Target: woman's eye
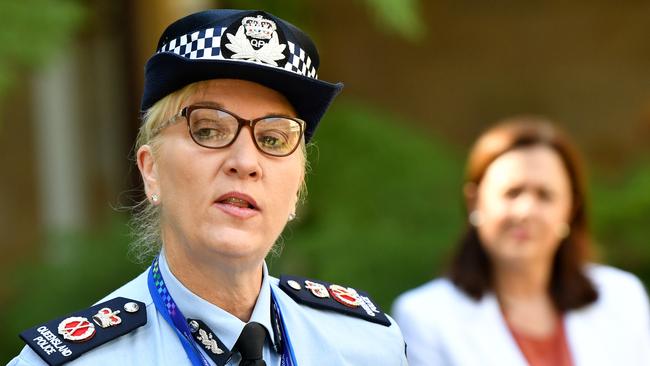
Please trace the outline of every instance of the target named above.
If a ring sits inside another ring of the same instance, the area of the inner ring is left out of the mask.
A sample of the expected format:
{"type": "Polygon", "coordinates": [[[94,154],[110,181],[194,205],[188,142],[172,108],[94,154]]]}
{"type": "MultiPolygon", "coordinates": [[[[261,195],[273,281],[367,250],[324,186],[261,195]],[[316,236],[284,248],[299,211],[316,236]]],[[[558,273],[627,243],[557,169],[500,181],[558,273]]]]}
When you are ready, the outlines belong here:
{"type": "Polygon", "coordinates": [[[221,129],[213,128],[201,128],[196,130],[195,129],[194,136],[200,139],[222,139],[226,137],[228,132],[221,129]]]}
{"type": "Polygon", "coordinates": [[[521,188],[510,188],[505,192],[505,196],[508,198],[513,199],[517,197],[521,194],[522,190],[521,188]]]}
{"type": "Polygon", "coordinates": [[[538,190],[538,198],[539,196],[540,200],[545,201],[547,202],[552,200],[553,199],[553,195],[549,190],[545,189],[542,189],[538,190]]]}
{"type": "Polygon", "coordinates": [[[258,142],[262,147],[274,149],[280,149],[284,147],[287,143],[287,139],[285,138],[283,133],[278,131],[274,132],[268,131],[263,135],[258,137],[258,142]]]}
{"type": "Polygon", "coordinates": [[[225,127],[221,124],[216,121],[210,120],[200,120],[193,124],[192,132],[195,138],[202,140],[214,140],[223,139],[228,137],[230,133],[229,129],[225,127]]]}

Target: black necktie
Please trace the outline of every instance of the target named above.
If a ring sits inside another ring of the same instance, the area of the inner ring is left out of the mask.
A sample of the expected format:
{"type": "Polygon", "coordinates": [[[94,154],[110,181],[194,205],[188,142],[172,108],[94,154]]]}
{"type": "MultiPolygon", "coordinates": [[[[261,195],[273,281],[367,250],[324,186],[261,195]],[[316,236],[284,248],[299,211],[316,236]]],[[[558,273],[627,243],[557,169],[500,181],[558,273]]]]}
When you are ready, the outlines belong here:
{"type": "Polygon", "coordinates": [[[262,325],[256,322],[249,322],[244,328],[240,336],[235,344],[235,348],[240,352],[242,359],[239,364],[241,366],[267,366],[263,358],[263,348],[266,335],[266,330],[262,325]]]}

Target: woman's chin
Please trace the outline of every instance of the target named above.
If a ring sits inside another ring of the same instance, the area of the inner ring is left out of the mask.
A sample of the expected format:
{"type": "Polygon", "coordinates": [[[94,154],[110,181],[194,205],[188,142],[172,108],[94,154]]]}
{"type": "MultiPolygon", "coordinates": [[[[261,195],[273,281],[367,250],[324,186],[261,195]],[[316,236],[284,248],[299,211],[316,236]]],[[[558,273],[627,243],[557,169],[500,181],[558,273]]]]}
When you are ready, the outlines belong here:
{"type": "Polygon", "coordinates": [[[492,256],[496,257],[498,262],[506,263],[510,265],[527,264],[535,260],[538,254],[536,249],[532,243],[520,242],[511,242],[504,245],[496,251],[493,251],[492,256]]]}
{"type": "Polygon", "coordinates": [[[206,255],[211,256],[217,256],[234,259],[239,258],[244,259],[248,258],[253,259],[259,257],[263,259],[270,247],[268,244],[263,244],[262,238],[257,235],[245,231],[235,230],[226,230],[216,235],[212,235],[205,240],[201,246],[206,255]]]}

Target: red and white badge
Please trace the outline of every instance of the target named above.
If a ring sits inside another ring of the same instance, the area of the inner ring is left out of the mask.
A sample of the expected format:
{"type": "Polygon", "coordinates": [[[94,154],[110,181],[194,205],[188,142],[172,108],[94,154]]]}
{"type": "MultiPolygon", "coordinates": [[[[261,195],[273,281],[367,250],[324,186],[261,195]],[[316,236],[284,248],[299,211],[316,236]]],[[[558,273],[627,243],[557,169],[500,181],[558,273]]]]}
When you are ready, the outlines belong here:
{"type": "Polygon", "coordinates": [[[310,290],[313,295],[320,298],[325,298],[329,297],[329,295],[326,287],[323,285],[319,283],[314,282],[307,280],[305,280],[305,288],[310,290]]]}
{"type": "Polygon", "coordinates": [[[338,285],[329,285],[329,291],[333,298],[338,302],[346,306],[351,307],[357,307],[361,305],[361,301],[357,292],[352,288],[346,288],[342,286],[338,285]]]}
{"type": "Polygon", "coordinates": [[[103,308],[96,314],[92,317],[93,321],[98,325],[103,328],[107,328],[107,327],[119,325],[121,322],[121,318],[116,315],[120,313],[120,310],[113,311],[109,308],[103,308]]]}
{"type": "Polygon", "coordinates": [[[87,318],[83,317],[69,317],[60,322],[58,326],[58,332],[65,339],[76,342],[84,342],[90,339],[94,336],[95,332],[95,327],[87,318]]]}

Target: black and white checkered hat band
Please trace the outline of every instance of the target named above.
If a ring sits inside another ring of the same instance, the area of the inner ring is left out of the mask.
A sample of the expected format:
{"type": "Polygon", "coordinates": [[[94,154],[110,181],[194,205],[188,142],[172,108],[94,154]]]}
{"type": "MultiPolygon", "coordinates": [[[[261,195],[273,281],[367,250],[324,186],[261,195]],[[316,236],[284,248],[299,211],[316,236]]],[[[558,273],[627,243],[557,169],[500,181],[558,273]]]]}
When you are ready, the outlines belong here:
{"type": "Polygon", "coordinates": [[[306,52],[293,42],[287,41],[289,53],[289,58],[283,66],[275,66],[264,63],[245,60],[243,59],[227,59],[222,56],[221,47],[221,38],[226,28],[222,27],[219,28],[210,28],[198,31],[178,37],[163,45],[157,53],[170,52],[189,59],[202,60],[225,60],[241,62],[249,62],[254,63],[272,68],[286,70],[300,75],[309,77],[314,79],[318,79],[315,67],[312,64],[311,58],[306,53],[306,52]]]}

